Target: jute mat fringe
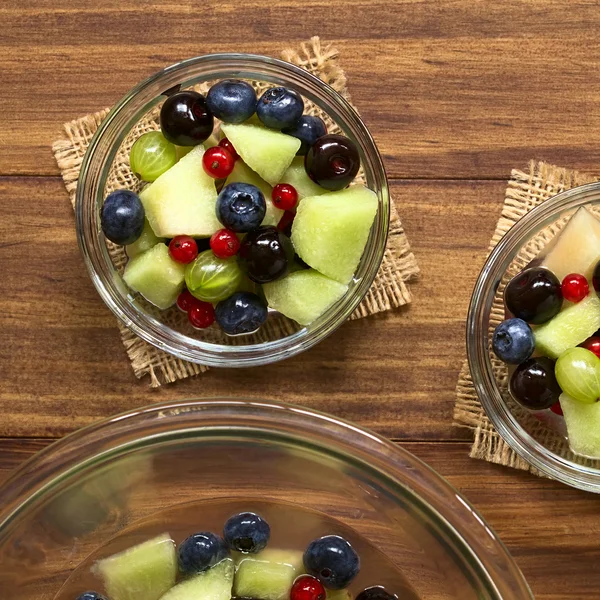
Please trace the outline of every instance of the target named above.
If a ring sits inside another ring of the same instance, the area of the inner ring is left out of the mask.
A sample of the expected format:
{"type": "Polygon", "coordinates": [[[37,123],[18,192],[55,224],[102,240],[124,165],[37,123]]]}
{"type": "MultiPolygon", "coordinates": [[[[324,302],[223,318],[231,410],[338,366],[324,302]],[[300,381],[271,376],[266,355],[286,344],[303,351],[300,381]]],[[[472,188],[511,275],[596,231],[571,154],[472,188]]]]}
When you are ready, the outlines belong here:
{"type": "MultiPolygon", "coordinates": [[[[490,244],[488,252],[492,250],[509,229],[526,213],[546,200],[565,190],[594,181],[594,177],[576,171],[558,167],[542,162],[531,161],[527,171],[513,170],[507,187],[503,209],[490,244]]],[[[472,381],[466,359],[461,369],[456,390],[456,400],[454,412],[454,425],[473,430],[474,440],[470,453],[470,457],[539,474],[536,470],[518,456],[500,436],[493,427],[481,406],[472,381]]],[[[541,423],[534,423],[532,427],[545,428],[541,423]]],[[[553,433],[546,429],[549,436],[553,433]]]]}
{"type": "MultiPolygon", "coordinates": [[[[388,243],[380,270],[368,294],[350,318],[356,319],[402,306],[411,302],[409,282],[418,276],[419,269],[409,244],[395,206],[392,201],[388,243]]],[[[179,360],[140,339],[119,321],[118,325],[122,339],[136,377],[150,376],[150,386],[155,387],[204,372],[208,367],[179,360]]],[[[84,155],[92,137],[110,110],[106,109],[64,124],[65,136],[53,143],[52,148],[66,188],[74,206],[78,176],[84,155]]],[[[317,36],[295,48],[282,51],[282,58],[305,69],[329,84],[342,95],[349,100],[345,73],[337,62],[338,52],[330,45],[323,45],[317,36]]],[[[157,128],[156,115],[139,124],[140,132],[157,128]]],[[[115,247],[110,250],[113,261],[117,267],[124,259],[122,249],[115,247]]],[[[308,112],[322,116],[328,121],[327,115],[320,114],[315,106],[308,106],[308,112]]]]}

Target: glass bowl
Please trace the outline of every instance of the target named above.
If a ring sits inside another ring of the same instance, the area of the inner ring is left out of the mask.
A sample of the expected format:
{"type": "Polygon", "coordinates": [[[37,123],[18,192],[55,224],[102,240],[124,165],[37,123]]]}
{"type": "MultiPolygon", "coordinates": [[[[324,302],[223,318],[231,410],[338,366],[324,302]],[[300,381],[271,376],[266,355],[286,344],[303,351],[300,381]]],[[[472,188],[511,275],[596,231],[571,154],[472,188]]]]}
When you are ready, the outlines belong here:
{"type": "Polygon", "coordinates": [[[271,363],[304,351],[328,336],[352,314],[368,291],[378,271],[386,246],[390,213],[388,185],[381,157],[367,128],[351,105],[332,88],[305,70],[283,61],[263,56],[244,54],[213,54],[190,59],[164,69],[132,89],[111,111],[92,138],[82,164],[76,195],[76,220],[79,245],[92,280],[105,303],[123,323],[142,339],[184,360],[211,366],[240,367],[271,363]],[[378,210],[368,242],[354,277],[345,296],[308,327],[302,327],[272,310],[266,324],[255,334],[239,337],[228,337],[214,326],[200,332],[190,326],[185,315],[175,308],[160,311],[128,288],[121,277],[126,261],[124,250],[108,242],[101,231],[99,212],[105,196],[115,189],[124,187],[138,191],[141,186],[129,168],[127,151],[142,132],[158,128],[156,120],[165,92],[193,87],[205,91],[210,82],[225,78],[239,78],[252,82],[259,91],[271,85],[281,85],[295,90],[303,96],[308,113],[324,115],[329,132],[340,132],[352,139],[359,149],[361,164],[359,176],[378,195],[378,210]]]}
{"type": "Polygon", "coordinates": [[[541,473],[572,486],[589,491],[600,492],[600,461],[581,457],[570,451],[562,418],[549,411],[533,413],[515,403],[508,390],[508,368],[491,352],[491,339],[494,329],[505,317],[503,297],[505,287],[510,279],[531,263],[534,258],[562,228],[579,207],[586,206],[593,212],[600,216],[600,183],[593,183],[563,192],[537,206],[519,220],[500,240],[489,256],[476,282],[467,319],[467,353],[471,376],[482,406],[496,430],[515,452],[541,473]]]}
{"type": "Polygon", "coordinates": [[[401,571],[421,599],[446,600],[529,599],[534,597],[506,549],[476,511],[442,478],[408,452],[370,432],[333,417],[296,406],[254,400],[208,399],[153,406],[117,416],[68,436],[31,458],[3,485],[0,494],[0,590],[11,600],[52,600],[74,568],[99,547],[139,520],[190,501],[234,499],[250,502],[265,499],[290,502],[334,518],[376,546],[401,571]]]}

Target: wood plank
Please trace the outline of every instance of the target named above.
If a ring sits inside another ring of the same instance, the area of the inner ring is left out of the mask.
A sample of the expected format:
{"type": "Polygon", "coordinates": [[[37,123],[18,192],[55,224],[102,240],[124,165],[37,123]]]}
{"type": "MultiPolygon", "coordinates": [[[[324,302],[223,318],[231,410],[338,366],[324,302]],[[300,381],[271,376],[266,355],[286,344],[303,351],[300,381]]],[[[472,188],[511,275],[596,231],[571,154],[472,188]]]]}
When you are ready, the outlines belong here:
{"type": "Polygon", "coordinates": [[[64,122],[115,103],[131,87],[160,68],[187,57],[218,51],[245,51],[277,55],[284,46],[293,46],[317,33],[338,46],[354,100],[375,135],[391,176],[411,178],[507,178],[511,169],[534,157],[600,174],[600,73],[596,67],[600,59],[600,44],[597,40],[600,14],[594,1],[571,0],[566,11],[564,0],[502,1],[440,0],[434,3],[415,0],[286,0],[274,4],[271,0],[225,1],[207,8],[191,0],[147,4],[134,0],[112,0],[99,3],[92,0],[5,0],[0,8],[3,31],[0,41],[0,104],[4,109],[0,127],[0,174],[55,174],[57,170],[49,149],[64,122]]]}
{"type": "MultiPolygon", "coordinates": [[[[538,478],[532,475],[468,458],[468,442],[424,443],[404,442],[402,446],[429,464],[465,495],[505,543],[523,572],[537,600],[564,600],[596,597],[600,584],[600,573],[596,567],[600,556],[597,540],[600,530],[599,500],[597,496],[572,489],[547,479],[538,478]]],[[[47,444],[49,440],[0,439],[0,483],[24,460],[47,444]]]]}
{"type": "Polygon", "coordinates": [[[214,369],[199,377],[151,391],[147,381],[137,381],[131,371],[112,315],[103,304],[86,273],[76,242],[72,211],[59,178],[0,178],[0,261],[2,265],[2,293],[0,297],[0,324],[4,337],[0,349],[0,435],[57,437],[102,417],[150,403],[187,397],[228,395],[281,399],[328,411],[370,427],[392,438],[427,439],[457,439],[466,435],[450,425],[455,383],[463,353],[464,321],[470,294],[503,201],[503,182],[402,181],[393,183],[393,191],[422,271],[422,279],[414,287],[414,304],[409,308],[347,324],[327,340],[307,353],[275,365],[247,370],[214,369]]]}

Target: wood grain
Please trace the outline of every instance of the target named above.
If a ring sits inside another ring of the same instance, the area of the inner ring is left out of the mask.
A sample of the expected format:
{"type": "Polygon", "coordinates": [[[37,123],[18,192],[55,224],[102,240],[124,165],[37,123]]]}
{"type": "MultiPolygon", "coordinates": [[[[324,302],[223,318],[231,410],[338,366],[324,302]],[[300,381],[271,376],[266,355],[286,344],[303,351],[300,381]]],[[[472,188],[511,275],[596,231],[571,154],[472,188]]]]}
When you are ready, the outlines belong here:
{"type": "Polygon", "coordinates": [[[56,174],[57,170],[49,149],[63,122],[113,104],[136,83],[164,66],[191,56],[220,51],[247,51],[278,56],[282,48],[319,34],[339,47],[354,100],[374,134],[393,178],[507,178],[510,169],[536,158],[600,173],[600,72],[596,67],[600,59],[600,45],[597,40],[600,17],[595,1],[571,0],[567,9],[563,0],[476,0],[375,0],[256,0],[203,4],[190,0],[150,3],[133,0],[4,0],[0,7],[3,30],[0,39],[1,68],[0,174],[56,174]]]}
{"type": "MultiPolygon", "coordinates": [[[[402,446],[427,462],[468,498],[504,542],[528,581],[537,600],[558,600],[596,598],[600,583],[600,573],[596,567],[600,558],[600,549],[596,541],[600,531],[599,498],[546,479],[468,458],[468,444],[463,442],[429,443],[406,442],[402,446]]],[[[48,440],[0,439],[0,483],[24,460],[48,444],[48,440]]]]}
{"type": "Polygon", "coordinates": [[[244,395],[286,400],[318,408],[358,422],[391,437],[403,439],[444,439],[465,437],[465,433],[450,426],[455,384],[463,350],[464,324],[468,301],[502,202],[504,185],[500,182],[395,181],[392,188],[422,270],[422,278],[414,287],[415,303],[407,309],[346,324],[328,340],[306,353],[276,365],[247,370],[214,369],[199,377],[153,390],[133,377],[113,317],[95,291],[85,269],[76,242],[72,211],[59,178],[0,178],[0,258],[3,268],[0,320],[4,340],[0,348],[0,435],[53,437],[64,434],[101,417],[154,402],[197,396],[244,395]]]}

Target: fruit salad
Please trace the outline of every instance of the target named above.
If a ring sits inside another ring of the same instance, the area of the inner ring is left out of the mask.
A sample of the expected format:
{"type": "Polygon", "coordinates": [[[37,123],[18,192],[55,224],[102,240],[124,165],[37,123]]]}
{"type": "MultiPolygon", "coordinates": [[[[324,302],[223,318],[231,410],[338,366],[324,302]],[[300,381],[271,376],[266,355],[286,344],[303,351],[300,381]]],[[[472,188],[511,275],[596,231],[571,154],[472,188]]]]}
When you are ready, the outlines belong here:
{"type": "MultiPolygon", "coordinates": [[[[353,546],[343,537],[338,535],[325,535],[311,541],[304,550],[271,548],[269,544],[271,531],[266,519],[253,512],[243,512],[230,517],[225,523],[221,535],[208,531],[195,532],[177,545],[168,533],[164,533],[97,561],[91,569],[102,585],[102,591],[87,591],[75,597],[79,600],[228,600],[232,598],[264,600],[353,600],[349,587],[360,571],[361,561],[353,546]]],[[[387,591],[384,586],[370,586],[360,592],[356,600],[398,600],[397,596],[387,591]]]]}
{"type": "Polygon", "coordinates": [[[355,180],[360,168],[360,155],[352,139],[328,131],[322,118],[304,114],[304,100],[296,91],[282,87],[269,88],[258,98],[251,84],[240,80],[225,80],[214,83],[205,96],[195,91],[177,91],[168,95],[160,110],[160,130],[142,134],[132,145],[129,158],[131,171],[145,184],[140,193],[118,188],[106,197],[100,213],[102,230],[107,240],[125,247],[129,259],[122,276],[129,288],[163,311],[176,304],[186,314],[193,328],[204,329],[216,323],[228,336],[253,333],[265,323],[272,309],[306,327],[344,296],[359,264],[378,208],[377,194],[355,180]]]}
{"type": "Polygon", "coordinates": [[[497,326],[492,337],[492,349],[496,356],[510,367],[509,391],[519,404],[532,411],[544,422],[558,424],[556,430],[567,432],[570,449],[575,453],[590,458],[600,459],[600,295],[600,220],[585,207],[580,207],[561,231],[527,268],[513,278],[506,286],[504,296],[506,319],[497,326]],[[545,420],[541,411],[551,411],[557,416],[545,420]]]}

